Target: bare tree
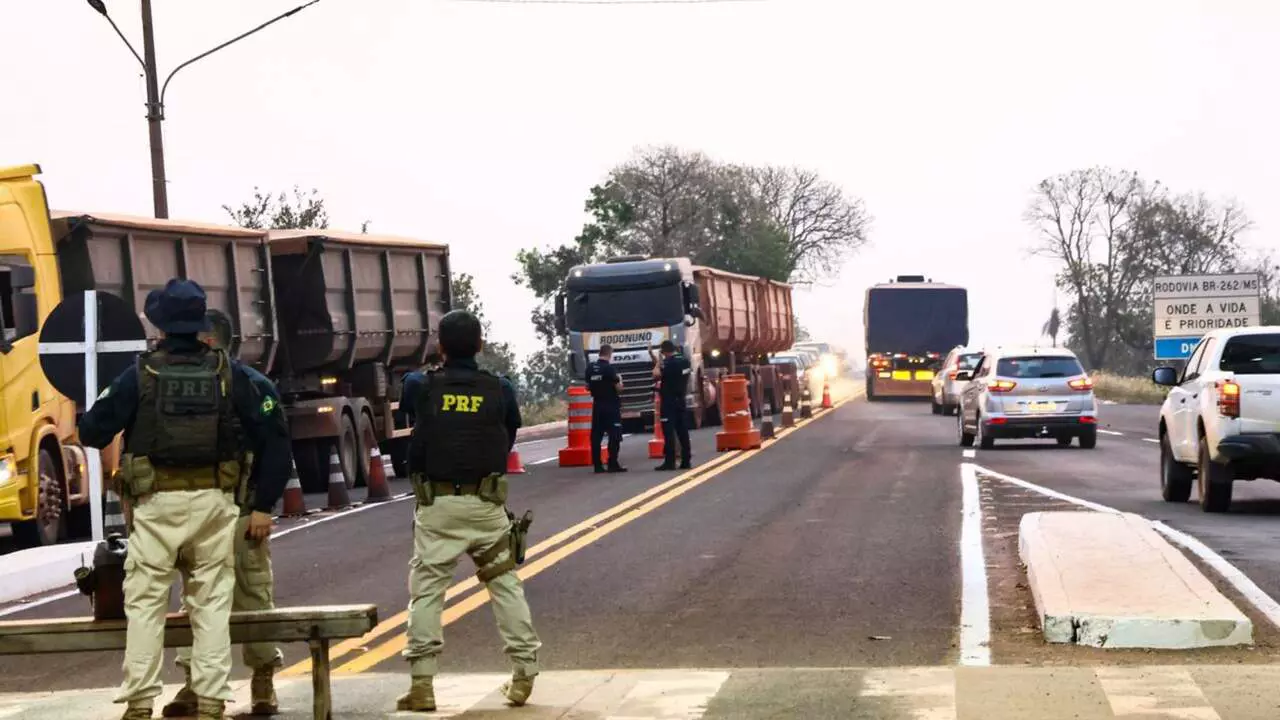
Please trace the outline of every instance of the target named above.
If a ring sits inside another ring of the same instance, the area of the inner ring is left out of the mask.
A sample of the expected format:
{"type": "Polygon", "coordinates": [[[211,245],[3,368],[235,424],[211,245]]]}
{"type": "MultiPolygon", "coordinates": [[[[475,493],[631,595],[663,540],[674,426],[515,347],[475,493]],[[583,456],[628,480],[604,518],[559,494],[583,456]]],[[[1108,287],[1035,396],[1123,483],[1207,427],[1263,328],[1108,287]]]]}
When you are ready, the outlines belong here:
{"type": "Polygon", "coordinates": [[[752,179],[755,195],[769,218],[785,233],[787,240],[787,260],[793,281],[810,281],[833,274],[848,255],[865,244],[871,219],[861,199],[849,197],[841,187],[820,177],[816,172],[793,167],[770,167],[740,169],[752,179]]]}

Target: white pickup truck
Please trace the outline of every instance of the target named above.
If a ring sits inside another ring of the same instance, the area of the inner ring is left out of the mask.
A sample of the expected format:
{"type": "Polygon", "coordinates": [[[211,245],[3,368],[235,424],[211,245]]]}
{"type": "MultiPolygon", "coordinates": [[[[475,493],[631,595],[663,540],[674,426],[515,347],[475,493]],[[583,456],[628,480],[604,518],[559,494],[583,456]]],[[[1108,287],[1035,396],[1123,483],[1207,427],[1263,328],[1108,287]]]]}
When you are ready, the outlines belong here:
{"type": "Polygon", "coordinates": [[[1231,503],[1233,481],[1265,478],[1280,480],[1280,325],[1218,330],[1205,335],[1180,373],[1174,367],[1159,367],[1152,373],[1155,383],[1171,388],[1160,412],[1161,484],[1163,499],[1169,502],[1186,502],[1196,481],[1200,505],[1205,512],[1227,512],[1231,503]]]}

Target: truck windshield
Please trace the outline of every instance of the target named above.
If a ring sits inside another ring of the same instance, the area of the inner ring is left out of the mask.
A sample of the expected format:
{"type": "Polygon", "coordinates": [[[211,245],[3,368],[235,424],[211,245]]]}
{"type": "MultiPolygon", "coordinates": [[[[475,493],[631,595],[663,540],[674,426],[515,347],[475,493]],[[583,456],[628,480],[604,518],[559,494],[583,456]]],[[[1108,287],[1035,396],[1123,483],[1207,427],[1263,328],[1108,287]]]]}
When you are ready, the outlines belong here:
{"type": "Polygon", "coordinates": [[[1219,369],[1237,374],[1280,374],[1280,334],[1256,334],[1235,336],[1229,339],[1224,347],[1219,369]]]}
{"type": "Polygon", "coordinates": [[[669,286],[634,289],[610,290],[570,291],[566,311],[566,319],[569,329],[576,331],[595,331],[618,330],[674,325],[682,322],[684,317],[682,292],[678,283],[669,286]]]}
{"type": "Polygon", "coordinates": [[[1075,358],[1062,356],[1054,357],[1032,356],[1004,358],[1000,359],[997,365],[997,375],[1001,377],[1030,379],[1072,377],[1083,374],[1083,369],[1075,358]]]}

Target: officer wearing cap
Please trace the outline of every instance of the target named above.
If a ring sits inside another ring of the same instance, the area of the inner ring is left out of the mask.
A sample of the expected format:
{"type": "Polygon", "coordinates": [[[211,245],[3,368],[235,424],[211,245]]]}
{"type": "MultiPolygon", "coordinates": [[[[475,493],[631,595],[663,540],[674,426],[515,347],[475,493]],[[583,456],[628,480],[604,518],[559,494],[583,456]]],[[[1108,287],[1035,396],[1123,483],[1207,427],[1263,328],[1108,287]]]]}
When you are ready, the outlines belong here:
{"type": "Polygon", "coordinates": [[[514,389],[508,381],[478,369],[475,358],[483,346],[482,327],[476,316],[465,311],[451,311],[440,320],[439,335],[443,367],[429,374],[417,395],[416,418],[407,461],[417,500],[414,530],[414,550],[409,573],[410,602],[405,657],[410,663],[411,683],[409,691],[397,700],[398,711],[430,712],[436,709],[433,680],[443,646],[442,615],[445,597],[460,555],[468,554],[477,567],[477,578],[486,585],[513,674],[501,691],[511,704],[524,705],[532,691],[541,641],[536,634],[520,580],[514,570],[520,555],[512,545],[512,517],[505,511],[507,459],[521,421],[514,389]]]}
{"type": "Polygon", "coordinates": [[[184,579],[184,599],[193,623],[191,681],[200,720],[220,720],[231,694],[228,680],[231,667],[229,619],[235,586],[234,535],[239,514],[234,494],[243,480],[242,459],[248,449],[259,464],[253,508],[246,522],[249,538],[260,543],[271,534],[271,510],[282,493],[291,467],[289,436],[281,407],[272,397],[263,395],[243,366],[198,340],[199,333],[209,331],[204,290],[195,282],[175,278],[146,297],[144,315],[164,334],[155,350],[141,355],[135,365],[116,378],[79,422],[79,437],[88,446],[105,449],[122,430],[125,434],[120,472],[123,489],[132,506],[132,525],[124,586],[127,632],[123,684],[115,701],[128,704],[123,720],[148,720],[162,688],[160,677],[170,587],[180,569],[184,579]]]}
{"type": "MultiPolygon", "coordinates": [[[[247,532],[261,473],[261,464],[254,461],[252,453],[246,453],[242,467],[251,468],[247,481],[236,491],[240,514],[235,531],[235,589],[232,601],[232,612],[274,609],[273,576],[269,539],[258,541],[249,539],[247,532]]],[[[283,664],[283,653],[273,643],[247,643],[242,645],[243,661],[253,672],[250,687],[251,715],[273,715],[279,712],[278,701],[274,688],[274,674],[283,664]]],[[[162,709],[163,717],[189,717],[198,713],[198,697],[192,688],[191,673],[191,648],[183,647],[178,650],[177,664],[183,668],[186,681],[173,700],[162,709]]],[[[212,328],[199,338],[213,348],[231,352],[233,330],[230,318],[223,312],[212,309],[207,312],[212,328]]],[[[246,364],[243,369],[264,399],[269,398],[277,405],[282,401],[273,382],[246,364]]]]}
{"type": "Polygon", "coordinates": [[[685,357],[677,352],[675,344],[669,340],[664,340],[660,347],[662,358],[660,363],[655,359],[653,375],[658,379],[663,431],[665,442],[664,462],[655,469],[659,471],[675,470],[675,447],[677,439],[680,445],[681,461],[678,469],[689,469],[691,465],[691,453],[689,433],[686,421],[688,384],[692,366],[685,357]]]}
{"type": "Polygon", "coordinates": [[[587,370],[587,385],[592,396],[591,449],[595,473],[609,472],[614,473],[627,472],[619,463],[619,455],[622,436],[622,425],[620,393],[623,387],[623,382],[611,363],[613,351],[611,345],[605,344],[599,348],[598,359],[589,364],[587,370]],[[608,469],[601,461],[601,439],[608,434],[608,469]]]}

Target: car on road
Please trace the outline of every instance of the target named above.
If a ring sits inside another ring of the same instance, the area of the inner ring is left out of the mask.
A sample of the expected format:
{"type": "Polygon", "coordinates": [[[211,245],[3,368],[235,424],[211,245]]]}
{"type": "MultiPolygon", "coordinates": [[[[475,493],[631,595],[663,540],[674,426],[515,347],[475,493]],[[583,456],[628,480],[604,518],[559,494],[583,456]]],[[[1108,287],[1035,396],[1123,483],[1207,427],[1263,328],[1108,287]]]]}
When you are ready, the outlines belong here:
{"type": "Polygon", "coordinates": [[[1096,448],[1097,432],[1097,403],[1093,390],[1093,383],[1074,353],[1064,348],[998,348],[985,352],[973,370],[957,372],[956,380],[969,383],[961,391],[957,423],[959,443],[967,448],[976,444],[985,449],[993,447],[997,439],[1055,439],[1060,446],[1067,446],[1076,438],[1083,449],[1096,448]]]}
{"type": "Polygon", "coordinates": [[[933,393],[932,404],[932,412],[936,415],[954,415],[958,410],[960,393],[968,382],[958,380],[957,376],[962,371],[972,371],[982,356],[981,349],[958,346],[949,352],[945,358],[941,369],[932,380],[933,393]]]}
{"type": "Polygon", "coordinates": [[[1167,502],[1187,502],[1195,481],[1201,507],[1205,512],[1226,512],[1230,507],[1234,480],[1280,479],[1280,325],[1214,330],[1201,339],[1181,372],[1171,367],[1158,367],[1151,376],[1156,384],[1170,388],[1160,412],[1158,434],[1161,450],[1161,494],[1167,502]]]}
{"type": "MultiPolygon", "coordinates": [[[[818,403],[822,397],[823,379],[823,372],[818,361],[810,353],[798,351],[788,351],[774,354],[770,359],[771,364],[779,365],[790,364],[796,366],[798,374],[797,387],[802,390],[809,389],[811,403],[818,403]]],[[[794,398],[795,408],[799,407],[800,398],[794,398]]]]}

